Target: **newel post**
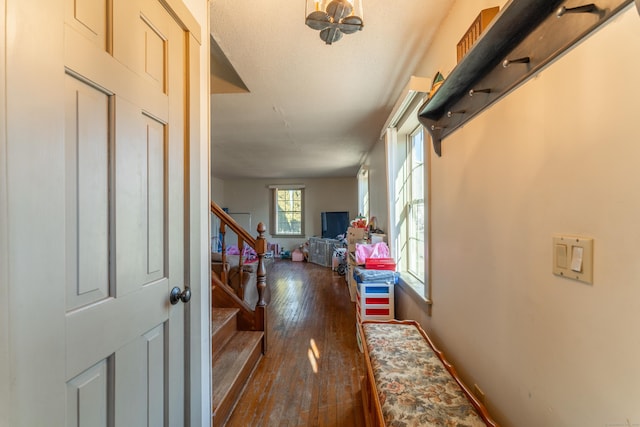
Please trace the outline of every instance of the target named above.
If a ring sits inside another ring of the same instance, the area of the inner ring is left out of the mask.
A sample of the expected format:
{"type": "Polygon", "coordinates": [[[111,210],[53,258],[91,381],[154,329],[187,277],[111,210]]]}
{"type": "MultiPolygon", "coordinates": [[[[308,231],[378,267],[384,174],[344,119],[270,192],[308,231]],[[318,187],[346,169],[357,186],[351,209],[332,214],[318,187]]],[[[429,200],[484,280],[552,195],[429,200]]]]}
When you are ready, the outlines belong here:
{"type": "Polygon", "coordinates": [[[261,221],[257,227],[258,236],[255,242],[255,248],[258,258],[257,279],[258,301],[257,306],[264,307],[267,305],[265,300],[266,278],[266,269],[264,263],[264,257],[267,247],[267,243],[264,234],[266,230],[264,225],[261,221]]]}
{"type": "Polygon", "coordinates": [[[266,240],[264,236],[266,229],[263,223],[261,221],[257,227],[258,236],[255,242],[255,249],[258,257],[257,280],[258,302],[254,312],[256,312],[257,330],[264,331],[262,346],[262,353],[266,355],[267,349],[267,314],[266,312],[267,304],[265,300],[266,280],[266,269],[264,263],[264,256],[266,252],[267,246],[266,240]]]}

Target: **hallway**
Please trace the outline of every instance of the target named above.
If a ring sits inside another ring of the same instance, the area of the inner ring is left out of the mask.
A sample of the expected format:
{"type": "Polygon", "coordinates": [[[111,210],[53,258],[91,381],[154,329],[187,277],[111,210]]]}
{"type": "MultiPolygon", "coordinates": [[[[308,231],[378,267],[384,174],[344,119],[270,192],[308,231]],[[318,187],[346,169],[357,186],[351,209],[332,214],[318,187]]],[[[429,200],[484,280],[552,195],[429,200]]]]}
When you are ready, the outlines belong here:
{"type": "Polygon", "coordinates": [[[364,371],[361,354],[357,349],[354,305],[350,300],[348,290],[343,277],[327,268],[313,264],[278,260],[269,269],[267,278],[271,299],[268,309],[268,350],[255,372],[227,425],[231,427],[265,426],[364,426],[360,391],[360,379],[364,371]]]}

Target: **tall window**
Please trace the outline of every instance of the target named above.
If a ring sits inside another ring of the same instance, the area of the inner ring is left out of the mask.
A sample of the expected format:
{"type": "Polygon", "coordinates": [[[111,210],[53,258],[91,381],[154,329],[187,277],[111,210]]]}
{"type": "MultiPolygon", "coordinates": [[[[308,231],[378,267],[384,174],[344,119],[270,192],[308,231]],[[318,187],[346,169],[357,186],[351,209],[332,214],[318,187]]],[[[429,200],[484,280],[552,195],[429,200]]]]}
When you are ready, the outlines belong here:
{"type": "Polygon", "coordinates": [[[426,301],[430,301],[429,257],[429,146],[426,133],[416,118],[420,102],[411,103],[396,126],[386,129],[385,140],[390,208],[390,238],[391,248],[401,273],[400,284],[411,288],[426,301]]]}
{"type": "Polygon", "coordinates": [[[303,208],[304,192],[304,188],[273,188],[274,200],[274,229],[272,234],[283,236],[299,236],[304,234],[303,208]]]}
{"type": "Polygon", "coordinates": [[[425,276],[425,224],[424,157],[424,132],[421,126],[408,137],[408,163],[409,168],[408,183],[408,198],[407,202],[408,212],[407,243],[408,249],[407,253],[408,271],[418,278],[419,280],[424,282],[425,276]]]}
{"type": "Polygon", "coordinates": [[[369,199],[369,180],[368,182],[369,174],[368,169],[363,165],[358,173],[358,213],[362,215],[366,218],[369,218],[370,214],[369,209],[370,200],[369,199]]]}

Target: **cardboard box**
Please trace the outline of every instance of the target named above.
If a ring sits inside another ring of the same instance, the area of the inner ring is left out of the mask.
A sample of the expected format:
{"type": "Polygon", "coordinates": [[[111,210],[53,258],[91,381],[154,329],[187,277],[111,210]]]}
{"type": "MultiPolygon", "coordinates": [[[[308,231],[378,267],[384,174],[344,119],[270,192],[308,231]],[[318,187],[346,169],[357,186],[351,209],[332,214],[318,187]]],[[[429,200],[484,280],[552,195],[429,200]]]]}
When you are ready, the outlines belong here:
{"type": "Polygon", "coordinates": [[[386,243],[386,234],[375,233],[371,233],[370,236],[370,240],[372,244],[384,242],[386,243]]]}
{"type": "Polygon", "coordinates": [[[350,252],[354,252],[356,243],[366,243],[367,235],[367,230],[359,228],[349,227],[347,231],[347,235],[348,251],[350,252]]]}
{"type": "Polygon", "coordinates": [[[359,228],[349,227],[347,231],[347,236],[349,243],[353,238],[354,242],[356,240],[365,240],[367,237],[367,229],[359,228]]]}
{"type": "Polygon", "coordinates": [[[499,6],[489,8],[481,11],[467,31],[458,43],[456,47],[457,49],[457,61],[459,62],[471,48],[493,19],[499,13],[499,6]]]}

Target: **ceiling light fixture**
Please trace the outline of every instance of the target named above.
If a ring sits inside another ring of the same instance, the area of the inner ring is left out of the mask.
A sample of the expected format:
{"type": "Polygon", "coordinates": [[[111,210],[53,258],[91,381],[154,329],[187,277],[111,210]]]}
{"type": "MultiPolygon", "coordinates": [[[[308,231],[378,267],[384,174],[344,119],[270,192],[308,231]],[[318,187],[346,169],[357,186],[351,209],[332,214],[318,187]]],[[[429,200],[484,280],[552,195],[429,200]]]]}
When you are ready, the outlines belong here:
{"type": "Polygon", "coordinates": [[[362,29],[364,25],[362,17],[362,0],[306,0],[306,25],[315,30],[319,30],[321,39],[327,44],[331,44],[341,39],[343,34],[351,34],[362,29]]]}

